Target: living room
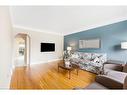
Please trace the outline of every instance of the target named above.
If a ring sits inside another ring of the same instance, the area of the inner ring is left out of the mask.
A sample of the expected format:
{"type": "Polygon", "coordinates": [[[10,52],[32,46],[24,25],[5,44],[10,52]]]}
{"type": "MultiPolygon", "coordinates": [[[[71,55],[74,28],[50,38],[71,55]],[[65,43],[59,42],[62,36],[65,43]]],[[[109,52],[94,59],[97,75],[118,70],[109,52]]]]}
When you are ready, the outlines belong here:
{"type": "Polygon", "coordinates": [[[0,35],[0,43],[2,44],[0,58],[1,56],[1,64],[0,71],[5,73],[0,73],[0,81],[1,79],[0,87],[1,89],[22,90],[34,90],[32,89],[41,90],[89,90],[87,89],[93,90],[97,89],[98,90],[113,90],[111,89],[120,90],[127,89],[127,51],[127,26],[127,6],[0,6],[0,23],[1,31],[5,31],[0,35]]]}

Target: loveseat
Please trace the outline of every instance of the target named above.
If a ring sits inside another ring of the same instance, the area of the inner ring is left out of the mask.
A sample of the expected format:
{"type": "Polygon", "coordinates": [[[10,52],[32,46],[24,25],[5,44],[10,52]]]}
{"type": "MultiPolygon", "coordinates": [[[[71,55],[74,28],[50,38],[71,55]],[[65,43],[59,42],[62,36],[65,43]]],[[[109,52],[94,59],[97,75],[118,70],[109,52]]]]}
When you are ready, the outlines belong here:
{"type": "Polygon", "coordinates": [[[125,63],[121,61],[113,61],[111,62],[107,61],[107,62],[103,64],[103,74],[101,75],[97,75],[95,80],[96,81],[86,87],[82,88],[73,88],[77,90],[88,89],[127,89],[127,64],[123,64],[125,63]]]}
{"type": "Polygon", "coordinates": [[[107,60],[107,57],[105,53],[91,53],[79,52],[75,52],[71,55],[70,60],[70,62],[74,64],[78,64],[79,65],[81,69],[92,72],[93,73],[100,74],[100,73],[102,70],[103,62],[104,64],[107,60]]]}

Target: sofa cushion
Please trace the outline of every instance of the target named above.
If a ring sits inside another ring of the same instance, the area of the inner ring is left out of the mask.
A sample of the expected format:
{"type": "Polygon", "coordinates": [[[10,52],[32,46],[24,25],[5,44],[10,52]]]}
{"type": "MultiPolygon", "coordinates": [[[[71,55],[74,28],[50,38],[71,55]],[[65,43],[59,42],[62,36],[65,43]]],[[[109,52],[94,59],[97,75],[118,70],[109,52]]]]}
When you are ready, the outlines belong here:
{"type": "Polygon", "coordinates": [[[118,71],[122,71],[123,69],[123,68],[122,64],[113,63],[109,62],[105,62],[107,63],[104,63],[104,70],[107,69],[118,71]]]}
{"type": "Polygon", "coordinates": [[[100,63],[100,60],[97,56],[93,61],[93,62],[98,63],[100,63]]]}
{"type": "Polygon", "coordinates": [[[127,74],[127,65],[126,63],[123,67],[123,72],[126,72],[127,74]]]}
{"type": "Polygon", "coordinates": [[[74,52],[71,56],[71,60],[73,58],[79,58],[80,57],[78,52],[74,52]]]}
{"type": "Polygon", "coordinates": [[[91,53],[85,53],[81,52],[83,53],[80,52],[80,59],[89,60],[91,60],[91,53]]]}
{"type": "Polygon", "coordinates": [[[94,59],[95,59],[95,58],[100,56],[100,53],[91,53],[91,58],[94,59]]]}
{"type": "Polygon", "coordinates": [[[78,58],[71,58],[70,61],[72,63],[77,63],[75,64],[80,63],[80,59],[78,58]]]}
{"type": "Polygon", "coordinates": [[[103,63],[107,61],[107,57],[105,53],[91,53],[91,57],[93,61],[94,59],[98,58],[99,59],[99,63],[103,63]]]}

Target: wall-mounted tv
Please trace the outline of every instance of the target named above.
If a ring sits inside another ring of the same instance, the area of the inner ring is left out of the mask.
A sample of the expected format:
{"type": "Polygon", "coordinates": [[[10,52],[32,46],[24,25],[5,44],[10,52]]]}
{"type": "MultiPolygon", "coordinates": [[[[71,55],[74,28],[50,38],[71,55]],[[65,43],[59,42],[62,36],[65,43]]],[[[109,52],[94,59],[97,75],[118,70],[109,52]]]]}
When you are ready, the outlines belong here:
{"type": "Polygon", "coordinates": [[[41,52],[51,52],[55,51],[55,43],[41,43],[41,52]]]}

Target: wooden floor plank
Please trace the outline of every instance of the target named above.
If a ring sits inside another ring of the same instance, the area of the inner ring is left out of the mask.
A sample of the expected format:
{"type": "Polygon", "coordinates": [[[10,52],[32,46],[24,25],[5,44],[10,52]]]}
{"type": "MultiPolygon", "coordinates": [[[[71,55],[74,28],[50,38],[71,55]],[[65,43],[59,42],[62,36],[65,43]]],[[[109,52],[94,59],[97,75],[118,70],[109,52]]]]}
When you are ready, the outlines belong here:
{"type": "Polygon", "coordinates": [[[60,72],[58,72],[57,68],[57,64],[60,63],[62,63],[62,61],[54,61],[56,62],[52,62],[43,64],[39,64],[23,67],[16,67],[14,71],[13,72],[12,78],[11,80],[10,89],[72,89],[76,87],[85,87],[94,81],[96,75],[92,73],[85,71],[81,70],[80,69],[78,77],[76,74],[76,71],[72,71],[71,75],[71,79],[68,78],[68,72],[64,70],[60,69],[60,72]]]}

